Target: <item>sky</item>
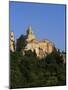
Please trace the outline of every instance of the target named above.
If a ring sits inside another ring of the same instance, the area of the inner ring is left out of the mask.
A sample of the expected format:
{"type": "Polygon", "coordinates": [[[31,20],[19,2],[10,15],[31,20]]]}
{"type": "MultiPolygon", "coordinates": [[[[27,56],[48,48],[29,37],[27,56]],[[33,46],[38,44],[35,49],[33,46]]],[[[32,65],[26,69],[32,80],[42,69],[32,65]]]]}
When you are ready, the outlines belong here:
{"type": "Polygon", "coordinates": [[[66,33],[65,26],[65,5],[55,4],[48,4],[44,3],[46,4],[36,3],[20,2],[10,1],[9,6],[9,12],[10,22],[9,20],[10,24],[10,31],[13,31],[15,36],[15,40],[20,37],[20,35],[24,34],[25,36],[26,32],[26,31],[29,25],[30,26],[31,24],[32,28],[32,29],[37,39],[40,40],[47,39],[53,42],[57,48],[62,49],[60,50],[65,50],[65,31],[66,33]]]}

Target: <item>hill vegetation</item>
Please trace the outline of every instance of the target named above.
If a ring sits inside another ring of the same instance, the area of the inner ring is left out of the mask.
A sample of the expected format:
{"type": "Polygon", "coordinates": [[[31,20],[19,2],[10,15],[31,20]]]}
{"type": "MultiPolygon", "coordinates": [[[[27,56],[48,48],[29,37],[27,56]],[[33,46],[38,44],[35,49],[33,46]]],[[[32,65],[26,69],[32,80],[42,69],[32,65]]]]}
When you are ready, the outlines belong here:
{"type": "Polygon", "coordinates": [[[48,55],[42,59],[41,60],[38,58],[36,56],[35,51],[33,54],[30,50],[23,56],[21,52],[21,48],[24,47],[24,43],[22,42],[24,42],[23,35],[22,38],[21,36],[19,40],[18,38],[17,48],[15,52],[10,52],[10,88],[20,88],[35,87],[40,87],[51,86],[55,86],[66,85],[66,64],[64,62],[63,58],[60,54],[60,51],[55,51],[52,53],[48,55]]]}

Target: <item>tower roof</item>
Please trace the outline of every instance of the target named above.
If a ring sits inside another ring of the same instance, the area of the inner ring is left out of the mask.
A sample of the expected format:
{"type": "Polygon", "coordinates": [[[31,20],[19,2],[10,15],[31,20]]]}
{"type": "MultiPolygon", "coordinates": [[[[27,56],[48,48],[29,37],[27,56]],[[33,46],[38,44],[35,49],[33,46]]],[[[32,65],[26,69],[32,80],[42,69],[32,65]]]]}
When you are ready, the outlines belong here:
{"type": "Polygon", "coordinates": [[[31,25],[30,25],[27,30],[27,34],[33,34],[31,25]]]}
{"type": "Polygon", "coordinates": [[[35,39],[35,35],[33,33],[31,25],[30,25],[27,30],[27,36],[26,34],[27,38],[26,41],[30,41],[34,39],[35,39]]]}

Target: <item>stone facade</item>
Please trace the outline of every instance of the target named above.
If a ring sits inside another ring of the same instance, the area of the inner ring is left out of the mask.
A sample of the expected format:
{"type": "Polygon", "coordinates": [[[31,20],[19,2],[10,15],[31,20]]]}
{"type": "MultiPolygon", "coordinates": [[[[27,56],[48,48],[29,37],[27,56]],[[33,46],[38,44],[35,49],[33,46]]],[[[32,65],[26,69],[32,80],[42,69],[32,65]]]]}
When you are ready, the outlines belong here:
{"type": "Polygon", "coordinates": [[[14,52],[15,51],[14,42],[14,33],[12,32],[10,32],[10,51],[14,52]]]}
{"type": "Polygon", "coordinates": [[[48,54],[52,53],[54,49],[54,47],[55,47],[53,43],[48,40],[45,39],[45,40],[40,41],[36,40],[36,38],[34,34],[33,33],[31,26],[27,29],[27,32],[26,37],[27,37],[25,41],[26,41],[27,44],[26,45],[23,51],[24,55],[25,53],[25,51],[31,50],[32,52],[36,51],[35,52],[37,56],[37,57],[42,58],[48,54]]]}

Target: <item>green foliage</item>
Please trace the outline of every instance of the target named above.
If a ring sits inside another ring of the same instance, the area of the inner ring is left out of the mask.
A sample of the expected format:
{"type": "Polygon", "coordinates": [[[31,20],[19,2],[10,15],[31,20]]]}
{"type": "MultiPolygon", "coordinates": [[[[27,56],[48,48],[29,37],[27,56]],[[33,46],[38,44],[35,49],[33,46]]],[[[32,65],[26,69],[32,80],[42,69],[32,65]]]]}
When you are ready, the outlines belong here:
{"type": "Polygon", "coordinates": [[[26,52],[26,53],[23,57],[21,53],[22,52],[17,51],[14,53],[11,52],[10,55],[10,88],[16,88],[31,87],[50,86],[61,85],[65,85],[66,83],[66,67],[64,63],[63,64],[63,59],[61,55],[60,57],[60,52],[54,52],[50,54],[46,57],[45,58],[40,60],[40,59],[37,58],[35,52],[33,53],[30,51],[26,52]]]}

